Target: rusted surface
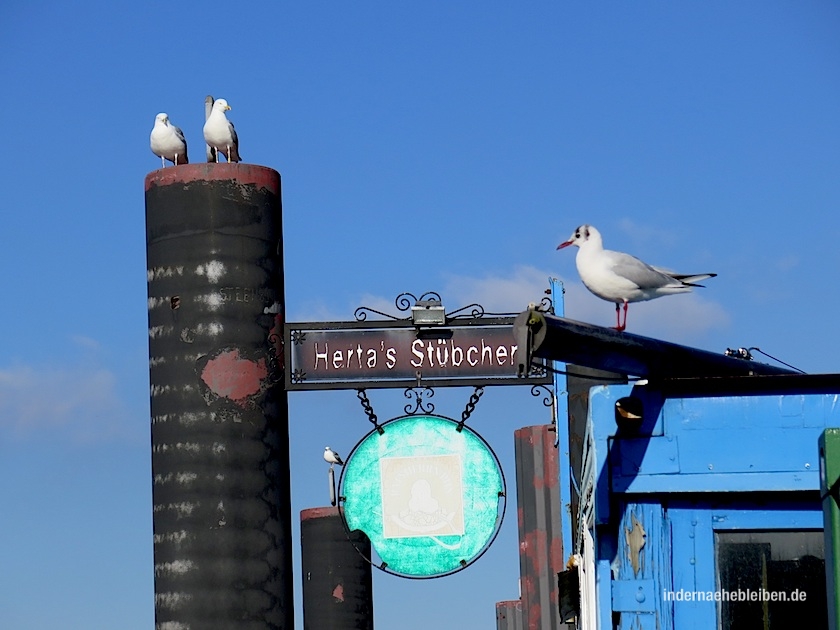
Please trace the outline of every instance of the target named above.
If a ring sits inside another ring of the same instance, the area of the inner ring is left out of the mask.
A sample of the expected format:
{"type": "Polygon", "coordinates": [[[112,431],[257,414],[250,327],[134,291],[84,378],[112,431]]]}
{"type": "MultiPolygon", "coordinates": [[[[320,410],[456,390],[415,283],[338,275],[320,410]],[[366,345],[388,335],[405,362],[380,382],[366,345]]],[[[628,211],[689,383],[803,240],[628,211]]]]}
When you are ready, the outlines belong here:
{"type": "Polygon", "coordinates": [[[554,445],[554,436],[547,425],[521,428],[515,432],[515,443],[517,474],[517,493],[520,551],[520,585],[523,621],[527,630],[555,630],[566,627],[559,620],[557,575],[564,567],[560,520],[559,473],[558,452],[554,445]]]}
{"type": "Polygon", "coordinates": [[[208,359],[201,370],[200,378],[213,395],[228,399],[244,408],[254,397],[262,392],[268,384],[269,374],[264,357],[257,360],[248,359],[241,356],[239,349],[225,349],[212,358],[208,359]]]}
{"type": "Polygon", "coordinates": [[[280,190],[280,176],[274,169],[252,164],[236,163],[195,163],[159,169],[151,172],[145,177],[145,191],[155,186],[170,186],[176,184],[189,184],[199,182],[209,183],[216,182],[235,183],[240,186],[257,188],[276,192],[280,190]]]}
{"type": "Polygon", "coordinates": [[[522,630],[525,628],[523,619],[522,602],[519,600],[509,600],[496,603],[496,626],[497,630],[522,630]]]}
{"type": "Polygon", "coordinates": [[[301,511],[301,561],[303,592],[303,621],[305,630],[322,630],[332,628],[348,630],[373,630],[372,571],[371,565],[362,557],[362,553],[370,557],[370,542],[362,532],[353,532],[348,536],[336,507],[319,507],[301,511]]]}

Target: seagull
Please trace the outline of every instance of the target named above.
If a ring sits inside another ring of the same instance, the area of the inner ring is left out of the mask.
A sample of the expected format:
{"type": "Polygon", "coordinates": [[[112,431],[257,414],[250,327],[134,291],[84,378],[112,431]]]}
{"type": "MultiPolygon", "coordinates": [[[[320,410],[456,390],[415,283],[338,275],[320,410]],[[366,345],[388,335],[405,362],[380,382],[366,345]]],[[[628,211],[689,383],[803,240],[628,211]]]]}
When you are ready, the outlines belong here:
{"type": "Polygon", "coordinates": [[[686,275],[675,274],[665,269],[652,266],[629,254],[604,249],[601,234],[593,226],[584,224],[578,227],[569,239],[558,246],[558,250],[573,245],[579,248],[576,258],[576,267],[583,283],[589,291],[598,297],[616,304],[617,330],[622,332],[626,327],[628,303],[649,300],[667,295],[692,291],[692,287],[702,287],[698,282],[718,275],[713,273],[686,275]],[[621,316],[621,307],[622,303],[624,313],[623,322],[621,316]]]}
{"type": "Polygon", "coordinates": [[[206,143],[212,148],[216,150],[216,162],[218,162],[219,151],[227,157],[227,162],[240,162],[241,160],[238,149],[238,138],[234,126],[227,118],[225,112],[232,109],[225,99],[218,99],[213,104],[212,110],[204,125],[203,132],[206,143]]]}
{"type": "Polygon", "coordinates": [[[344,463],[339,454],[330,449],[330,447],[326,445],[323,456],[326,461],[331,464],[337,464],[343,466],[344,463]]]}
{"type": "Polygon", "coordinates": [[[154,126],[150,136],[150,146],[153,153],[161,158],[163,168],[167,159],[176,166],[180,164],[188,164],[187,149],[186,141],[181,129],[171,123],[166,113],[160,113],[156,116],[154,126]]]}

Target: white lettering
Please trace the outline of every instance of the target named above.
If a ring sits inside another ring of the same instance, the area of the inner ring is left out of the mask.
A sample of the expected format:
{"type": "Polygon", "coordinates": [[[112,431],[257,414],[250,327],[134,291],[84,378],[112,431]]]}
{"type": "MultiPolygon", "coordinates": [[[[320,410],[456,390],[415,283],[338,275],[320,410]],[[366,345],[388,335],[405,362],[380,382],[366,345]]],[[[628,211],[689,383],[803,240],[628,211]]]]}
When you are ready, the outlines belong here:
{"type": "Polygon", "coordinates": [[[423,344],[422,340],[417,339],[412,342],[411,346],[411,350],[412,354],[418,358],[419,360],[412,359],[410,362],[413,367],[417,368],[422,367],[424,357],[422,352],[423,344]]]}
{"type": "Polygon", "coordinates": [[[319,359],[323,359],[324,363],[324,368],[328,368],[328,352],[329,354],[328,344],[325,344],[324,350],[323,354],[318,352],[318,345],[316,341],[315,346],[315,362],[314,369],[318,370],[318,363],[319,359]]]}
{"type": "Polygon", "coordinates": [[[452,365],[455,367],[459,367],[464,359],[464,350],[459,346],[454,346],[452,349],[452,365]],[[457,354],[457,359],[455,358],[457,354]]]}
{"type": "Polygon", "coordinates": [[[436,356],[438,363],[439,367],[447,367],[449,358],[449,350],[448,346],[444,340],[438,340],[438,346],[436,349],[436,356]],[[443,344],[443,355],[441,355],[441,344],[443,344]]]}
{"type": "Polygon", "coordinates": [[[481,341],[482,346],[481,353],[481,364],[484,365],[485,363],[485,356],[488,363],[492,366],[492,346],[487,346],[483,338],[481,341]]]}

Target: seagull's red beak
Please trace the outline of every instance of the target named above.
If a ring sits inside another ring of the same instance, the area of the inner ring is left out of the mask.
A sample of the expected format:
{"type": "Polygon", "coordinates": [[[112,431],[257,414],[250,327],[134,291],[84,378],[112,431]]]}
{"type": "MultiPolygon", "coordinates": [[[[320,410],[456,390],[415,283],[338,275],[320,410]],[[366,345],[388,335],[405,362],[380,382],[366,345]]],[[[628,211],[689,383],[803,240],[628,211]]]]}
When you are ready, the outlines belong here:
{"type": "Polygon", "coordinates": [[[567,241],[558,245],[557,250],[559,250],[569,246],[572,245],[572,241],[567,241]]]}

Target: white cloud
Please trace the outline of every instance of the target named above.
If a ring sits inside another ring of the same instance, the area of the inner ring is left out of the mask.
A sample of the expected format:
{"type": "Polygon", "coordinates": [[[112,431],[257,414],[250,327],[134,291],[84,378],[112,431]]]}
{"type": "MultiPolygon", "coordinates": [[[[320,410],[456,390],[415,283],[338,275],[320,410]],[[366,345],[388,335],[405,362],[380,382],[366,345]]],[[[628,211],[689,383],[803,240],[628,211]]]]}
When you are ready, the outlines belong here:
{"type": "Polygon", "coordinates": [[[539,303],[545,296],[552,273],[529,266],[518,266],[509,274],[477,278],[465,276],[450,275],[445,278],[445,287],[442,294],[447,310],[453,310],[472,303],[481,304],[487,312],[502,312],[517,313],[527,309],[529,303],[539,303]]]}
{"type": "Polygon", "coordinates": [[[121,425],[125,414],[116,392],[116,378],[112,372],[100,367],[82,366],[50,367],[18,365],[0,369],[0,432],[20,438],[47,431],[51,432],[60,431],[62,436],[84,441],[113,436],[121,425]]]}

